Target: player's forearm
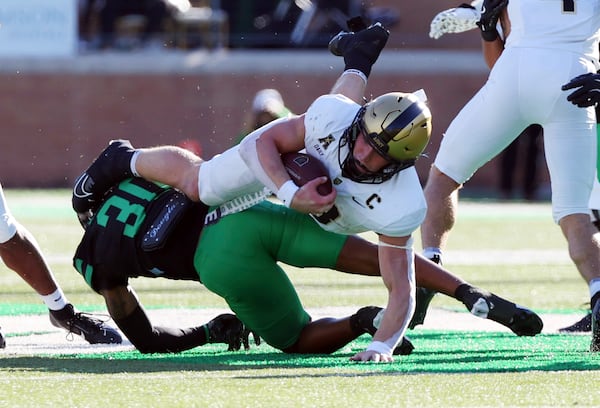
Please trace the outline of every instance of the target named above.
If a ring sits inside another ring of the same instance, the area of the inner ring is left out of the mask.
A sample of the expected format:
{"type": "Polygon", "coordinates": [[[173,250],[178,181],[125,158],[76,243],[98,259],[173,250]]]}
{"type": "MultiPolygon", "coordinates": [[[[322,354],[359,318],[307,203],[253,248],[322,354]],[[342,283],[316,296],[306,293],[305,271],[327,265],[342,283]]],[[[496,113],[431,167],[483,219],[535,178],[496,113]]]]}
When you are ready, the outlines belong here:
{"type": "Polygon", "coordinates": [[[504,50],[505,41],[510,32],[510,22],[506,13],[505,9],[500,18],[498,28],[499,26],[500,33],[497,39],[493,41],[486,41],[482,40],[482,52],[486,63],[491,70],[500,57],[504,50]]]}
{"type": "Polygon", "coordinates": [[[239,152],[241,157],[248,166],[255,174],[260,181],[275,192],[278,187],[290,178],[281,163],[280,154],[282,153],[299,151],[304,148],[304,144],[303,134],[297,134],[299,130],[296,130],[298,123],[303,124],[304,115],[296,117],[277,120],[254,132],[249,135],[241,142],[239,152]]]}
{"type": "Polygon", "coordinates": [[[400,342],[406,331],[414,310],[414,299],[410,301],[410,297],[407,293],[403,294],[398,294],[390,293],[385,313],[379,328],[375,334],[372,342],[368,349],[383,352],[381,353],[391,355],[393,351],[400,342]]]}
{"type": "Polygon", "coordinates": [[[118,327],[138,350],[142,353],[172,353],[187,350],[207,343],[207,333],[203,326],[182,329],[153,326],[146,315],[142,308],[138,306],[129,316],[114,320],[118,327]]]}
{"type": "Polygon", "coordinates": [[[500,56],[504,48],[504,42],[499,38],[495,39],[497,40],[491,42],[482,40],[482,49],[484,60],[488,66],[491,70],[500,56]]]}
{"type": "Polygon", "coordinates": [[[381,240],[379,251],[380,265],[382,278],[388,290],[388,301],[385,314],[380,326],[373,338],[373,343],[367,348],[385,353],[388,349],[390,354],[403,337],[415,309],[415,285],[413,251],[411,247],[412,239],[396,242],[393,247],[383,246],[381,240]]]}
{"type": "Polygon", "coordinates": [[[266,175],[273,183],[275,187],[274,193],[276,192],[281,188],[283,184],[290,180],[290,176],[285,169],[281,160],[280,156],[283,151],[272,138],[264,137],[266,138],[259,138],[256,143],[257,157],[266,175]]]}

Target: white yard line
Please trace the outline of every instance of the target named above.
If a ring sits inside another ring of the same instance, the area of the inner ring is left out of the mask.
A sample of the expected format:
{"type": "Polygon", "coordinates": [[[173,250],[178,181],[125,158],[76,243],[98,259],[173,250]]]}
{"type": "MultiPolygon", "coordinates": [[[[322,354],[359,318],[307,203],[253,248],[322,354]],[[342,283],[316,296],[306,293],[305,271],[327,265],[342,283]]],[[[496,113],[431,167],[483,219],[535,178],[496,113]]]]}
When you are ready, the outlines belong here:
{"type": "MultiPolygon", "coordinates": [[[[65,332],[50,325],[47,315],[20,315],[18,316],[0,316],[2,331],[7,337],[7,347],[0,350],[0,356],[25,356],[54,354],[67,355],[114,352],[134,349],[126,339],[122,345],[91,345],[77,335],[70,339],[65,332]],[[30,332],[40,334],[23,335],[30,332]]],[[[485,331],[497,331],[510,332],[507,328],[489,320],[478,318],[465,312],[457,312],[439,308],[430,308],[424,325],[416,327],[415,333],[422,329],[462,330],[485,331]]],[[[206,322],[216,315],[229,311],[221,309],[163,309],[147,311],[154,324],[187,327],[206,322]]],[[[574,323],[579,317],[572,314],[542,314],[544,325],[543,333],[556,333],[558,329],[574,323]]],[[[330,307],[309,310],[314,319],[327,316],[343,317],[353,313],[357,308],[341,307],[330,307]]]]}
{"type": "Polygon", "coordinates": [[[445,265],[496,265],[500,264],[505,265],[567,265],[572,264],[565,245],[565,250],[534,250],[530,249],[526,250],[495,250],[491,249],[472,251],[463,251],[449,250],[444,252],[443,257],[445,265]]]}

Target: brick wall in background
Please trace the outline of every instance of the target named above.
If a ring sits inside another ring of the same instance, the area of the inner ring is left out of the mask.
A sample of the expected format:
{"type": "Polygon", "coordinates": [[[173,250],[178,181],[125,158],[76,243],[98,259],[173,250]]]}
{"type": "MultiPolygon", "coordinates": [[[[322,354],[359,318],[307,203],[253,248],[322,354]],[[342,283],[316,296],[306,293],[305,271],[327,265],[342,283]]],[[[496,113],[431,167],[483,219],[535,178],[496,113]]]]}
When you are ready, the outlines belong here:
{"type": "MultiPolygon", "coordinates": [[[[135,73],[135,67],[127,69],[123,73],[95,72],[84,67],[67,73],[55,68],[53,72],[6,72],[0,75],[0,89],[4,90],[0,104],[0,121],[2,125],[0,173],[0,180],[5,187],[69,187],[75,178],[111,139],[128,138],[136,146],[176,143],[187,138],[198,140],[203,148],[203,156],[209,157],[229,147],[237,135],[256,90],[273,86],[281,91],[289,108],[296,112],[303,112],[314,98],[330,89],[341,67],[314,62],[330,56],[317,54],[314,61],[309,58],[310,53],[294,62],[287,59],[288,72],[274,62],[269,70],[258,67],[250,72],[224,68],[231,63],[223,62],[223,68],[182,72],[169,72],[163,69],[152,72],[135,73]],[[330,68],[324,70],[315,68],[324,65],[330,68]],[[302,61],[310,66],[303,68],[302,61]]],[[[411,56],[399,58],[382,59],[382,69],[375,69],[368,85],[368,94],[375,96],[392,91],[411,91],[421,88],[426,90],[434,116],[433,123],[434,134],[427,150],[428,156],[418,161],[418,171],[424,180],[438,146],[443,131],[457,112],[485,80],[486,70],[471,72],[442,72],[410,66],[411,56]]],[[[470,182],[472,186],[495,186],[496,166],[488,165],[470,182]]],[[[125,62],[113,62],[117,67],[125,62]]],[[[237,65],[247,64],[238,60],[237,65]]]]}
{"type": "MultiPolygon", "coordinates": [[[[343,66],[342,61],[321,50],[224,50],[214,53],[199,50],[186,54],[176,50],[154,55],[115,53],[84,54],[72,58],[8,60],[0,60],[0,88],[4,97],[0,100],[0,121],[3,130],[0,139],[0,180],[6,187],[68,187],[111,138],[128,138],[137,146],[175,143],[187,138],[196,139],[202,144],[204,157],[209,157],[229,147],[241,128],[243,119],[257,90],[268,87],[279,88],[292,111],[303,112],[315,97],[329,90],[343,66]]],[[[474,32],[444,36],[439,41],[428,38],[429,22],[437,12],[457,5],[451,0],[388,1],[374,0],[369,5],[391,8],[399,15],[399,22],[392,28],[388,46],[373,70],[367,91],[373,96],[392,91],[411,91],[421,88],[426,90],[434,116],[433,123],[434,133],[426,157],[419,160],[417,167],[423,181],[437,149],[442,133],[459,110],[484,82],[488,72],[481,58],[479,36],[474,32]]],[[[492,189],[497,185],[497,163],[493,161],[476,174],[468,186],[492,189]]]]}

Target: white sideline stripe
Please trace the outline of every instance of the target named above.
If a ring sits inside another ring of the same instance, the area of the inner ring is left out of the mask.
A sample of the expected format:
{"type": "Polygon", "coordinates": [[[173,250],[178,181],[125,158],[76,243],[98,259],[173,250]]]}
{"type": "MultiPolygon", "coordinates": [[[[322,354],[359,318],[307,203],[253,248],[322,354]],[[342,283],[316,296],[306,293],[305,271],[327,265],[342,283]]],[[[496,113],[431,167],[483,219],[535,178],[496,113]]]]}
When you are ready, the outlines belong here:
{"type": "Polygon", "coordinates": [[[546,249],[542,250],[501,250],[485,249],[487,250],[467,251],[445,251],[443,254],[443,261],[445,266],[460,265],[513,265],[568,264],[572,263],[566,250],[550,250],[546,249]]]}
{"type": "MultiPolygon", "coordinates": [[[[0,356],[16,356],[49,355],[55,354],[66,355],[98,353],[105,353],[134,350],[133,346],[125,339],[123,344],[117,345],[89,344],[77,335],[70,341],[66,339],[67,332],[50,325],[47,314],[34,315],[0,316],[0,323],[7,342],[7,347],[0,350],[0,356]],[[31,332],[35,331],[41,334],[10,336],[15,334],[31,332]]],[[[421,329],[510,332],[508,328],[489,320],[476,317],[465,311],[457,311],[440,308],[431,307],[428,312],[424,324],[415,328],[416,333],[421,329]]],[[[187,327],[197,325],[202,322],[207,322],[218,314],[230,312],[227,309],[171,309],[149,310],[147,312],[152,322],[157,325],[163,325],[179,327],[187,327]]],[[[539,314],[544,322],[543,333],[556,333],[558,329],[572,324],[584,316],[583,310],[581,315],[573,314],[539,314]]],[[[357,310],[358,307],[328,307],[308,310],[314,319],[325,317],[341,317],[351,315],[357,310]]],[[[114,327],[114,322],[107,322],[114,327]]],[[[582,335],[591,336],[587,333],[582,335]]]]}

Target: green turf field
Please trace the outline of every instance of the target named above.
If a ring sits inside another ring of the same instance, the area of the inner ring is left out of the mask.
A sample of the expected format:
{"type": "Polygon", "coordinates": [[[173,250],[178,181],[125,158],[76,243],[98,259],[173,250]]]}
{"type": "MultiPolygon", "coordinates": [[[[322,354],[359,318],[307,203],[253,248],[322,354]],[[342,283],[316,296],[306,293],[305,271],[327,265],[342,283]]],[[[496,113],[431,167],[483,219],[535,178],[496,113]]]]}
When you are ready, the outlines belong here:
{"type": "MultiPolygon", "coordinates": [[[[70,354],[68,341],[63,354],[10,354],[10,341],[16,334],[8,333],[9,347],[0,353],[0,406],[13,407],[71,406],[76,407],[155,407],[285,407],[514,406],[600,406],[600,393],[594,389],[600,366],[600,356],[588,353],[589,336],[544,333],[533,338],[519,338],[505,331],[443,330],[419,327],[408,333],[416,347],[414,354],[385,365],[350,363],[349,357],[368,343],[368,336],[364,336],[331,356],[289,356],[267,346],[253,347],[249,352],[227,353],[217,344],[175,355],[142,355],[135,351],[70,354]]],[[[463,203],[444,263],[448,268],[470,281],[543,313],[568,314],[573,322],[581,316],[589,300],[586,285],[569,262],[561,233],[552,221],[548,204],[485,203],[480,201],[463,203]]],[[[35,234],[67,296],[82,310],[104,311],[101,298],[90,290],[71,266],[71,255],[83,231],[70,210],[69,191],[7,190],[5,194],[14,215],[35,234]]],[[[313,269],[288,269],[307,308],[354,307],[385,302],[385,291],[377,278],[360,277],[313,269]]],[[[196,283],[138,279],[132,282],[143,303],[149,310],[225,308],[225,303],[196,283]]],[[[0,264],[0,323],[10,315],[45,314],[37,295],[16,275],[0,264]]],[[[452,299],[436,295],[431,308],[463,312],[464,308],[452,299]]]]}

